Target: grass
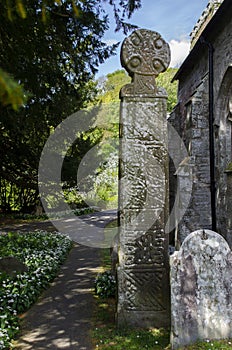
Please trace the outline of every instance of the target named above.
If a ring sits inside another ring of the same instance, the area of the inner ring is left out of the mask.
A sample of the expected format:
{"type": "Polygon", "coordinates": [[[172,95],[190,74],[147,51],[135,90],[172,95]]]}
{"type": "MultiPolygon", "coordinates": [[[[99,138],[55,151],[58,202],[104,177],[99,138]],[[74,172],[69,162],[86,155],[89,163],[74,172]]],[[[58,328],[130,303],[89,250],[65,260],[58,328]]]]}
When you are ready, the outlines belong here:
{"type": "MultiPolygon", "coordinates": [[[[134,330],[128,329],[118,329],[115,324],[116,300],[113,298],[102,299],[96,296],[95,295],[96,303],[96,307],[94,317],[92,335],[93,342],[96,350],[144,350],[148,349],[159,350],[170,349],[169,344],[169,333],[163,329],[158,330],[154,329],[147,330],[139,329],[134,330]]],[[[110,249],[101,249],[102,271],[106,271],[111,269],[110,249]]],[[[108,227],[114,227],[115,222],[111,222],[108,227]]]]}
{"type": "Polygon", "coordinates": [[[155,329],[147,330],[137,329],[133,330],[129,329],[118,329],[115,325],[115,299],[111,298],[102,300],[96,296],[96,301],[97,306],[95,311],[94,322],[94,330],[92,330],[92,336],[95,347],[96,350],[140,350],[144,350],[148,349],[159,350],[169,349],[169,332],[162,329],[159,330],[155,329]]]}
{"type": "Polygon", "coordinates": [[[109,248],[103,248],[105,249],[101,249],[101,258],[102,270],[104,271],[109,270],[111,269],[111,265],[110,250],[109,248]]]}
{"type": "MultiPolygon", "coordinates": [[[[95,295],[96,303],[96,307],[94,315],[92,335],[93,342],[96,350],[144,350],[148,349],[157,350],[170,350],[171,346],[169,343],[170,333],[163,329],[150,329],[146,330],[142,329],[118,329],[115,322],[116,306],[116,301],[114,298],[102,299],[96,296],[95,295]]],[[[232,350],[232,340],[228,340],[212,341],[208,340],[203,342],[198,342],[192,345],[180,348],[179,350],[232,350]]],[[[101,249],[102,271],[110,270],[111,268],[110,249],[101,249]]],[[[112,226],[116,224],[113,222],[112,226]]]]}
{"type": "Polygon", "coordinates": [[[222,340],[218,341],[216,340],[214,341],[208,340],[204,342],[198,342],[190,346],[183,347],[179,350],[231,350],[232,348],[232,340],[222,340]]]}

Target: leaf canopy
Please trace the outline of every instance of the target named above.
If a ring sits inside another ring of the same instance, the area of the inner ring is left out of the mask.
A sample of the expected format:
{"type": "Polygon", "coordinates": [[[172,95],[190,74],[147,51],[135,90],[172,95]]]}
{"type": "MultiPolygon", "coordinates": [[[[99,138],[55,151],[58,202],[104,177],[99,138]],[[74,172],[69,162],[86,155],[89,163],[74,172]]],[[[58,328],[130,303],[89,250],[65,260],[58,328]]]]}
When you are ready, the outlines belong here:
{"type": "MultiPolygon", "coordinates": [[[[99,65],[115,52],[117,45],[107,46],[102,39],[109,25],[108,15],[104,11],[104,1],[94,0],[62,0],[58,1],[50,0],[43,1],[33,0],[0,0],[0,19],[1,23],[0,30],[0,145],[1,152],[0,157],[0,199],[2,208],[13,208],[17,202],[17,208],[21,208],[35,202],[38,197],[37,180],[37,170],[41,152],[44,144],[50,134],[59,123],[72,113],[86,106],[89,101],[94,99],[96,94],[96,84],[93,79],[99,65]]],[[[110,0],[116,20],[116,29],[122,28],[126,32],[130,27],[125,21],[140,4],[140,0],[126,1],[122,0],[119,4],[115,1],[110,0]]]]}

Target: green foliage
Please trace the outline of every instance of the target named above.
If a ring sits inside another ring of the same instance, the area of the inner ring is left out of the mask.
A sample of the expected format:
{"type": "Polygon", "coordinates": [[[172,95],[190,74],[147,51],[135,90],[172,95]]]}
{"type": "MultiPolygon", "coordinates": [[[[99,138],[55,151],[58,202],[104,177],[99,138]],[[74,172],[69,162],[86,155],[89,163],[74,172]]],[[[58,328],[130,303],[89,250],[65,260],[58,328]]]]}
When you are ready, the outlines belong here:
{"type": "Polygon", "coordinates": [[[95,282],[95,294],[100,297],[103,298],[115,297],[116,295],[116,282],[115,278],[111,272],[112,271],[106,271],[97,275],[95,282]]]}
{"type": "MultiPolygon", "coordinates": [[[[102,103],[107,103],[118,102],[119,100],[119,94],[122,87],[123,86],[129,83],[130,83],[131,79],[124,70],[117,70],[114,72],[109,74],[108,73],[106,77],[99,78],[98,85],[100,94],[99,98],[102,103]]],[[[117,120],[118,116],[114,119],[117,120]]]]}
{"type": "MultiPolygon", "coordinates": [[[[46,141],[50,134],[61,121],[74,112],[88,105],[96,97],[96,84],[93,80],[94,73],[96,73],[98,65],[114,53],[117,45],[107,46],[103,40],[104,33],[108,28],[109,19],[104,10],[104,0],[89,0],[85,1],[69,0],[60,1],[50,0],[46,1],[26,0],[0,0],[1,11],[0,16],[1,25],[0,32],[0,112],[1,116],[0,127],[0,147],[1,151],[0,162],[0,210],[5,212],[13,210],[20,210],[24,212],[32,212],[39,203],[39,197],[37,181],[37,171],[41,152],[46,141]],[[19,110],[20,105],[24,107],[19,110]]],[[[95,144],[99,136],[96,131],[95,138],[87,139],[81,135],[67,155],[63,166],[64,190],[76,185],[76,170],[82,156],[95,144]]],[[[140,6],[140,0],[122,0],[119,4],[113,0],[108,0],[114,14],[116,23],[116,30],[123,29],[125,33],[132,27],[124,21],[140,6]]]]}
{"type": "MultiPolygon", "coordinates": [[[[99,143],[102,138],[102,129],[96,128],[91,128],[88,132],[82,133],[77,137],[75,141],[66,153],[62,168],[62,180],[64,184],[63,186],[64,190],[68,189],[69,194],[65,193],[67,200],[68,194],[70,198],[70,191],[75,195],[75,190],[74,188],[77,184],[77,177],[76,173],[83,156],[92,148],[99,143]],[[74,189],[72,192],[72,188],[74,189]]],[[[77,197],[78,196],[78,192],[76,192],[77,197]]]]}
{"type": "Polygon", "coordinates": [[[104,148],[104,145],[102,145],[102,149],[98,153],[99,160],[99,164],[97,167],[93,176],[91,176],[91,181],[92,185],[89,186],[89,190],[86,194],[86,199],[88,203],[92,205],[99,206],[106,209],[116,208],[118,204],[118,155],[114,148],[112,151],[110,148],[106,151],[104,148]],[[104,159],[101,161],[102,157],[104,159]]]}
{"type": "Polygon", "coordinates": [[[103,350],[148,350],[146,349],[155,350],[163,350],[168,349],[169,339],[169,333],[162,329],[158,330],[158,329],[145,330],[139,329],[134,330],[126,329],[117,329],[111,325],[108,327],[105,323],[105,325],[95,329],[93,335],[97,344],[96,349],[103,350]]]}
{"type": "Polygon", "coordinates": [[[26,95],[22,87],[22,86],[15,82],[15,80],[11,78],[9,74],[0,69],[0,103],[4,106],[11,105],[14,110],[18,110],[19,107],[23,106],[23,105],[26,101],[26,95]]]}
{"type": "Polygon", "coordinates": [[[164,87],[167,92],[168,96],[167,105],[167,111],[170,113],[173,109],[175,106],[177,102],[177,89],[178,85],[177,81],[174,81],[172,84],[171,81],[177,71],[177,69],[175,68],[168,68],[167,71],[161,74],[157,77],[157,86],[164,87]]]}
{"type": "MultiPolygon", "coordinates": [[[[101,262],[102,267],[104,271],[106,270],[110,270],[111,268],[111,259],[110,248],[104,248],[100,250],[101,262]]],[[[109,228],[109,224],[105,227],[108,228],[109,228]]]]}
{"type": "MultiPolygon", "coordinates": [[[[130,18],[133,12],[141,7],[141,0],[121,0],[119,6],[115,0],[108,0],[108,4],[112,6],[115,20],[116,24],[116,31],[122,29],[126,35],[129,30],[135,27],[134,26],[125,22],[125,18],[130,18]]],[[[27,6],[27,0],[7,0],[7,15],[9,20],[12,21],[18,16],[24,19],[30,15],[27,6]]],[[[45,24],[50,14],[50,10],[49,5],[55,5],[62,10],[62,6],[63,4],[61,0],[52,0],[48,1],[42,0],[39,4],[39,11],[42,20],[45,24]]],[[[59,14],[63,16],[72,15],[79,19],[82,14],[82,8],[80,2],[75,0],[69,0],[69,5],[68,12],[59,14]]],[[[107,0],[101,0],[98,5],[100,9],[99,13],[102,11],[101,3],[107,0]]],[[[88,1],[90,5],[90,7],[92,2],[88,1]]]]}
{"type": "MultiPolygon", "coordinates": [[[[106,77],[99,78],[98,85],[100,92],[99,96],[99,100],[103,103],[110,103],[119,101],[119,93],[123,85],[125,85],[131,82],[131,79],[124,70],[118,70],[114,72],[107,75],[106,77]]],[[[159,75],[156,80],[157,82],[157,86],[162,87],[166,89],[168,95],[167,108],[168,112],[171,112],[177,102],[177,82],[171,83],[171,81],[177,70],[178,69],[172,68],[168,68],[167,71],[159,75]]],[[[114,115],[112,117],[113,120],[117,120],[118,116],[114,115]]]]}
{"type": "MultiPolygon", "coordinates": [[[[36,10],[38,15],[37,19],[45,25],[49,23],[52,16],[62,17],[67,19],[72,17],[77,21],[82,21],[84,16],[89,16],[87,23],[87,27],[96,26],[96,20],[93,16],[92,9],[96,7],[98,15],[104,12],[102,4],[104,0],[97,3],[96,1],[88,1],[85,8],[78,0],[67,1],[56,0],[44,1],[44,0],[36,5],[36,10]]],[[[12,79],[9,74],[0,68],[0,102],[3,106],[7,105],[11,105],[13,109],[17,109],[22,106],[25,101],[25,93],[18,81],[12,79]]],[[[122,29],[126,35],[134,26],[125,22],[125,18],[130,18],[133,12],[141,7],[141,0],[122,0],[118,6],[117,2],[113,0],[108,1],[112,7],[116,24],[116,31],[122,29]]],[[[8,19],[9,22],[16,22],[23,19],[25,20],[31,17],[32,13],[32,8],[30,2],[27,0],[7,0],[5,5],[2,9],[2,13],[3,17],[8,19]]],[[[94,64],[97,65],[98,58],[100,59],[99,62],[108,57],[107,49],[105,52],[106,56],[100,56],[96,59],[94,64]]],[[[107,23],[107,16],[104,16],[103,22],[107,23]]],[[[91,42],[90,35],[87,41],[91,42]]],[[[81,45],[86,47],[86,43],[81,45]]],[[[91,69],[95,69],[93,64],[91,69]]]]}
{"type": "Polygon", "coordinates": [[[72,200],[72,205],[79,206],[84,201],[90,206],[105,208],[113,208],[117,207],[118,180],[118,123],[114,123],[111,119],[111,115],[118,109],[118,103],[115,103],[115,107],[113,104],[102,104],[98,106],[89,106],[88,112],[95,115],[94,127],[79,136],[70,148],[66,154],[63,165],[62,172],[63,189],[67,202],[72,200]],[[77,175],[74,171],[78,169],[77,175]]]}
{"type": "Polygon", "coordinates": [[[13,16],[14,16],[13,12],[14,12],[19,16],[22,18],[26,18],[27,15],[25,7],[23,2],[21,1],[23,0],[15,0],[13,4],[10,0],[7,0],[7,11],[8,19],[11,21],[13,21],[13,16]]]}
{"type": "Polygon", "coordinates": [[[183,347],[182,349],[182,347],[178,350],[231,350],[232,348],[232,340],[207,340],[203,342],[198,342],[192,345],[183,347]]]}
{"type": "Polygon", "coordinates": [[[23,312],[29,308],[31,304],[35,302],[41,292],[56,275],[59,267],[66,257],[69,250],[71,249],[72,243],[66,236],[59,234],[42,232],[24,234],[16,233],[11,233],[0,236],[0,257],[11,256],[16,257],[28,267],[28,272],[20,273],[13,277],[4,272],[0,272],[0,345],[0,349],[8,349],[10,345],[10,341],[15,337],[19,329],[19,320],[17,315],[23,312]]]}
{"type": "Polygon", "coordinates": [[[70,9],[70,1],[64,1],[59,5],[52,1],[46,2],[46,9],[49,14],[45,24],[41,17],[41,3],[36,1],[23,0],[23,5],[27,14],[26,18],[19,17],[15,18],[17,12],[16,5],[12,5],[12,15],[15,19],[10,21],[7,14],[7,7],[6,2],[0,0],[1,9],[0,16],[1,25],[0,32],[0,65],[2,70],[5,86],[0,92],[3,102],[0,106],[1,119],[0,124],[0,146],[1,150],[0,161],[0,198],[2,210],[7,211],[14,209],[26,212],[32,212],[38,202],[37,171],[41,152],[49,135],[60,122],[72,113],[85,106],[89,100],[93,99],[96,91],[95,84],[92,79],[99,63],[102,62],[114,52],[115,46],[108,47],[102,41],[103,35],[108,26],[108,19],[102,15],[96,1],[81,2],[81,13],[78,20],[70,9]],[[28,93],[29,97],[22,108],[18,111],[12,110],[12,106],[16,109],[20,102],[19,98],[21,89],[11,80],[7,80],[4,72],[8,72],[28,93]]]}
{"type": "MultiPolygon", "coordinates": [[[[94,204],[90,201],[95,201],[95,205],[108,208],[117,207],[118,179],[118,151],[119,129],[119,119],[120,111],[119,94],[122,87],[127,84],[130,83],[131,79],[124,70],[118,70],[101,78],[98,81],[99,96],[98,94],[99,108],[95,124],[102,128],[102,140],[99,144],[100,151],[98,152],[99,164],[93,177],[92,191],[88,191],[88,203],[94,204]]],[[[169,68],[166,72],[160,75],[157,79],[157,85],[163,87],[167,90],[168,96],[167,108],[169,112],[172,110],[176,103],[177,89],[176,83],[171,84],[171,80],[176,71],[176,69],[169,68]]]]}

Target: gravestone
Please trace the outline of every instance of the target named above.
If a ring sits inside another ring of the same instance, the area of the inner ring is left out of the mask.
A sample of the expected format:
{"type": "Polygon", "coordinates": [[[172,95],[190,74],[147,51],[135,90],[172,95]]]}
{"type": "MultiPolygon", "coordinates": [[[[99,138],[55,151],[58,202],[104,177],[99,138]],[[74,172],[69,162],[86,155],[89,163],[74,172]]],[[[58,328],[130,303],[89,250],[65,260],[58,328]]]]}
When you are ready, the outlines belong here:
{"type": "Polygon", "coordinates": [[[167,96],[165,90],[156,86],[155,78],[168,67],[170,60],[170,50],[168,45],[157,32],[141,29],[133,32],[129,37],[124,40],[121,51],[121,61],[123,66],[132,78],[132,83],[123,87],[121,91],[120,140],[120,167],[119,202],[119,260],[117,273],[118,277],[118,292],[117,321],[119,326],[165,327],[170,325],[170,310],[168,236],[165,232],[165,225],[168,218],[169,210],[167,132],[166,110],[167,96]]]}
{"type": "Polygon", "coordinates": [[[192,233],[185,239],[181,247],[180,251],[175,253],[171,258],[171,317],[172,321],[171,332],[171,339],[172,349],[177,349],[178,347],[190,344],[198,340],[206,339],[210,340],[228,338],[232,338],[232,253],[227,243],[221,235],[209,230],[200,230],[192,233]]]}

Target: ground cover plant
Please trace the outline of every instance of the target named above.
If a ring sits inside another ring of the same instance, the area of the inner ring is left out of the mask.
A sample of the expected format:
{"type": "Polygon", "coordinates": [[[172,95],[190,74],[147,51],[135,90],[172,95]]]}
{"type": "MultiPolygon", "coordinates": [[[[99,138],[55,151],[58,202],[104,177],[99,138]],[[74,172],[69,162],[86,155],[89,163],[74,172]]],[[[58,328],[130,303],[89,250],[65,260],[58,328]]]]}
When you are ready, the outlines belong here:
{"type": "Polygon", "coordinates": [[[102,298],[115,297],[116,295],[116,280],[111,271],[105,271],[103,272],[98,274],[98,275],[95,281],[95,294],[101,297],[102,298]]]}
{"type": "Polygon", "coordinates": [[[181,348],[180,350],[231,350],[232,348],[232,340],[218,340],[210,341],[212,340],[207,340],[204,342],[198,342],[195,344],[181,348]]]}
{"type": "MultiPolygon", "coordinates": [[[[115,321],[116,305],[116,299],[111,297],[107,297],[107,291],[109,291],[109,279],[111,266],[110,253],[110,249],[101,249],[102,271],[97,277],[95,283],[95,290],[96,308],[94,318],[92,334],[93,342],[95,345],[95,350],[144,350],[148,349],[157,350],[171,350],[170,341],[170,332],[163,329],[135,329],[135,330],[123,328],[124,329],[117,328],[115,321]],[[96,293],[96,282],[100,282],[100,288],[99,293],[96,293]],[[101,288],[106,287],[106,294],[104,289],[101,288]]],[[[207,340],[203,342],[198,342],[190,346],[186,346],[179,349],[180,350],[232,350],[232,340],[225,340],[215,341],[207,340]]]]}
{"type": "Polygon", "coordinates": [[[27,271],[22,273],[8,274],[4,271],[0,271],[0,349],[10,349],[11,342],[18,332],[20,324],[19,319],[19,315],[28,309],[36,300],[41,293],[48,285],[56,275],[60,266],[65,259],[72,246],[72,242],[67,236],[57,233],[40,232],[24,233],[11,233],[0,235],[0,258],[5,257],[15,257],[21,262],[26,265],[27,271]]]}

